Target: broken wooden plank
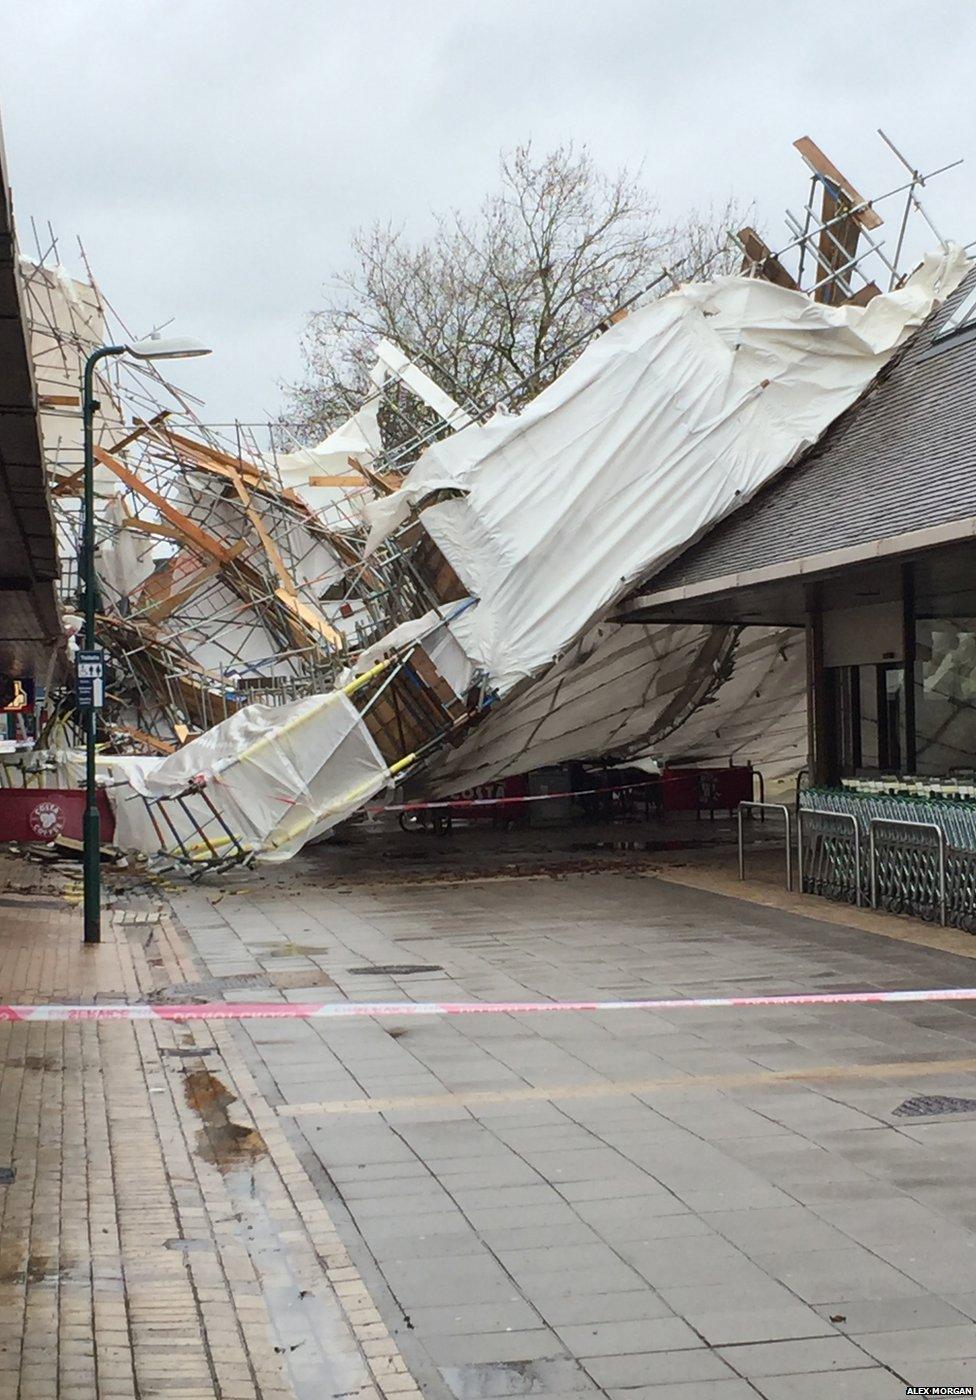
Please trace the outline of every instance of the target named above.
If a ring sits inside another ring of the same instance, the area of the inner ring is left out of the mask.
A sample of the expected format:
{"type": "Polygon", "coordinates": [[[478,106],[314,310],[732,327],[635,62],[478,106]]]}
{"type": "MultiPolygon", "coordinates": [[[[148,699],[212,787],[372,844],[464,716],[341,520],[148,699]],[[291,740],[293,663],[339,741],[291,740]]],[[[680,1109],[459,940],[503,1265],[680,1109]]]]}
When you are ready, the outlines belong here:
{"type": "Polygon", "coordinates": [[[754,268],[758,276],[762,279],[791,290],[798,290],[796,281],[757,232],[749,226],[744,226],[736,236],[744,255],[743,271],[754,268]]]}
{"type": "Polygon", "coordinates": [[[378,494],[385,496],[393,494],[402,485],[402,477],[398,474],[391,473],[382,476],[351,456],[346,459],[349,466],[355,471],[361,473],[368,483],[374,487],[378,494]]]}
{"type": "Polygon", "coordinates": [[[816,301],[827,304],[839,304],[846,301],[852,295],[851,284],[861,227],[853,216],[838,218],[845,211],[831,187],[825,185],[823,190],[822,223],[818,241],[819,261],[817,276],[819,284],[814,294],[816,301]]]}
{"type": "Polygon", "coordinates": [[[122,524],[122,528],[137,532],[160,537],[182,544],[186,544],[186,538],[184,534],[173,526],[160,522],[143,520],[136,516],[129,516],[122,524]]]}
{"type": "Polygon", "coordinates": [[[846,203],[852,207],[852,215],[864,229],[871,230],[880,227],[883,221],[852,184],[809,137],[803,136],[792,143],[811,170],[823,180],[834,186],[843,196],[846,203]]]}
{"type": "Polygon", "coordinates": [[[111,730],[127,734],[131,738],[144,746],[152,749],[160,754],[167,755],[176,751],[177,746],[170,742],[158,738],[142,730],[130,725],[113,722],[110,726],[111,730]]]}
{"type": "Polygon", "coordinates": [[[865,306],[877,296],[881,294],[881,290],[873,281],[863,286],[849,297],[841,304],[855,306],[865,306]]]}
{"type": "Polygon", "coordinates": [[[234,552],[203,530],[192,520],[139,478],[137,474],[102,448],[96,445],[94,449],[96,460],[108,468],[135,492],[156,507],[160,514],[180,531],[186,540],[199,550],[224,564],[232,561],[236,556],[234,552]]]}
{"type": "Polygon", "coordinates": [[[83,487],[84,467],[66,476],[56,478],[54,484],[51,488],[51,494],[55,496],[82,495],[83,487]]]}
{"type": "Polygon", "coordinates": [[[267,481],[266,475],[259,466],[241,457],[236,457],[208,443],[204,443],[177,433],[169,427],[164,427],[159,434],[177,450],[199,461],[202,465],[223,469],[223,475],[230,469],[249,479],[254,483],[267,481]]]}
{"type": "Polygon", "coordinates": [[[365,478],[361,475],[350,475],[336,475],[310,476],[307,483],[311,487],[322,487],[363,488],[367,484],[365,478]]]}
{"type": "Polygon", "coordinates": [[[136,426],[126,435],[111,446],[109,450],[112,454],[116,454],[143,436],[164,421],[170,416],[171,410],[162,411],[149,420],[134,419],[136,426]]]}
{"type": "Polygon", "coordinates": [[[286,567],[277,546],[266,528],[260,515],[253,507],[251,495],[247,489],[239,472],[234,467],[228,467],[230,477],[247,515],[259,538],[266,555],[270,560],[278,576],[281,586],[292,594],[296,593],[296,586],[292,577],[286,567]]]}
{"type": "Polygon", "coordinates": [[[316,633],[338,651],[345,648],[345,637],[335,629],[314,609],[297,598],[294,593],[282,588],[275,589],[275,595],[287,610],[308,629],[316,633]]]}

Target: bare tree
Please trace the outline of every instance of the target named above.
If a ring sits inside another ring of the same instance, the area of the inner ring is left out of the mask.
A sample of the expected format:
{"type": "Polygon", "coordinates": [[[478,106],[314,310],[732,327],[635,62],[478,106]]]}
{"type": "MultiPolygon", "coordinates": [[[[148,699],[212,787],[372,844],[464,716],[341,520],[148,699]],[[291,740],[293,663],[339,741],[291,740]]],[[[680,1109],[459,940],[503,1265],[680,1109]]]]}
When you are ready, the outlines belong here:
{"type": "Polygon", "coordinates": [[[301,441],[313,441],[330,430],[362,402],[373,344],[384,335],[397,343],[458,402],[478,409],[502,399],[517,409],[552,380],[579,351],[579,337],[668,268],[676,278],[693,275],[704,263],[720,271],[734,264],[727,247],[727,228],[740,217],[731,201],[718,215],[693,213],[676,225],[662,221],[656,204],[636,177],[624,170],[610,177],[598,170],[588,150],[563,145],[539,159],[528,144],[500,157],[500,189],[486,198],[474,218],[455,212],[439,217],[432,237],[414,246],[397,227],[376,225],[353,236],[354,268],[332,280],[326,304],[310,317],[303,340],[306,378],[290,387],[287,419],[301,441]]]}

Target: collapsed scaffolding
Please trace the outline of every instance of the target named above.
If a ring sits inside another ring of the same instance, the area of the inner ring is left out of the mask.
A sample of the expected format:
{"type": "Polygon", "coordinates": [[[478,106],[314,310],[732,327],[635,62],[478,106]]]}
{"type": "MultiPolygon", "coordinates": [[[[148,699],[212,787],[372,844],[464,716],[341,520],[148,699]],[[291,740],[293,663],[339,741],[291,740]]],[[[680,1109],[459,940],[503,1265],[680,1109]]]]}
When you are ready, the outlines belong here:
{"type": "MultiPolygon", "coordinates": [[[[646,625],[628,620],[628,605],[654,571],[791,461],[868,387],[889,357],[965,272],[966,260],[947,243],[909,280],[898,270],[912,214],[932,224],[919,202],[920,172],[876,200],[865,200],[807,137],[795,144],[811,172],[811,196],[785,247],[773,252],[752,227],[729,235],[742,254],[741,276],[677,285],[668,270],[580,341],[581,356],[515,418],[496,405],[458,404],[392,343],[379,343],[368,396],[358,411],[316,448],[285,451],[238,424],[229,437],[200,422],[193,403],[147,365],[113,364],[101,377],[96,425],[98,633],[114,664],[100,763],[127,843],[194,873],[293,854],[389,786],[409,780],[432,793],[558,760],[604,756],[640,762],[673,741],[684,755],[763,741],[772,763],[795,772],[803,763],[802,638],[792,629],[646,625]],[[892,257],[879,237],[877,203],[906,195],[892,257]],[[599,519],[611,541],[603,548],[586,539],[599,519]],[[741,719],[743,696],[753,697],[751,729],[741,719]]],[[[23,269],[61,557],[64,606],[79,610],[77,555],[81,518],[80,362],[118,323],[93,281],[74,282],[61,270],[55,240],[23,269]]],[[[72,780],[72,696],[67,687],[49,709],[42,738],[72,780]]]]}

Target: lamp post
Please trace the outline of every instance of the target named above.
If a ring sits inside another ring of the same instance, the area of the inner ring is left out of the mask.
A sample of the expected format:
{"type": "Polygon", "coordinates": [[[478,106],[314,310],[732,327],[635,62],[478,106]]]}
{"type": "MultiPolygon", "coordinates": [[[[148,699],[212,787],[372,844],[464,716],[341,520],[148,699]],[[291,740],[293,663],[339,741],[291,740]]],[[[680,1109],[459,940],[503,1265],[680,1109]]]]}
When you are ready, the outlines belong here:
{"type": "MultiPolygon", "coordinates": [[[[211,353],[208,347],[188,338],[166,338],[154,335],[142,340],[96,348],[85,360],[82,381],[83,442],[84,450],[83,526],[80,567],[84,591],[84,650],[90,654],[96,647],[95,623],[96,599],[94,492],[94,416],[100,405],[94,395],[94,368],[103,359],[128,354],[143,360],[187,358],[211,353]]],[[[85,707],[86,797],[83,825],[84,940],[87,945],[100,943],[100,821],[97,803],[95,748],[98,696],[93,690],[92,703],[85,707]]]]}

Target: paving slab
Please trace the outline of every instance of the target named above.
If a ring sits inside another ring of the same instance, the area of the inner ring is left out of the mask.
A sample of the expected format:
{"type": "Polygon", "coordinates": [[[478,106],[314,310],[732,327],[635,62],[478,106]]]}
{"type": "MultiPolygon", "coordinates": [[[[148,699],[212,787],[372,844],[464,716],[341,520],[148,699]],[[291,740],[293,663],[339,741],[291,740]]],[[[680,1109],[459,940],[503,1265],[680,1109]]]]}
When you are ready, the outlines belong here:
{"type": "Polygon", "coordinates": [[[836,1336],[796,1340],[783,1340],[772,1343],[745,1345],[720,1349],[720,1355],[741,1376],[749,1378],[795,1374],[822,1374],[838,1370],[871,1368],[875,1359],[848,1338],[836,1336]]]}

